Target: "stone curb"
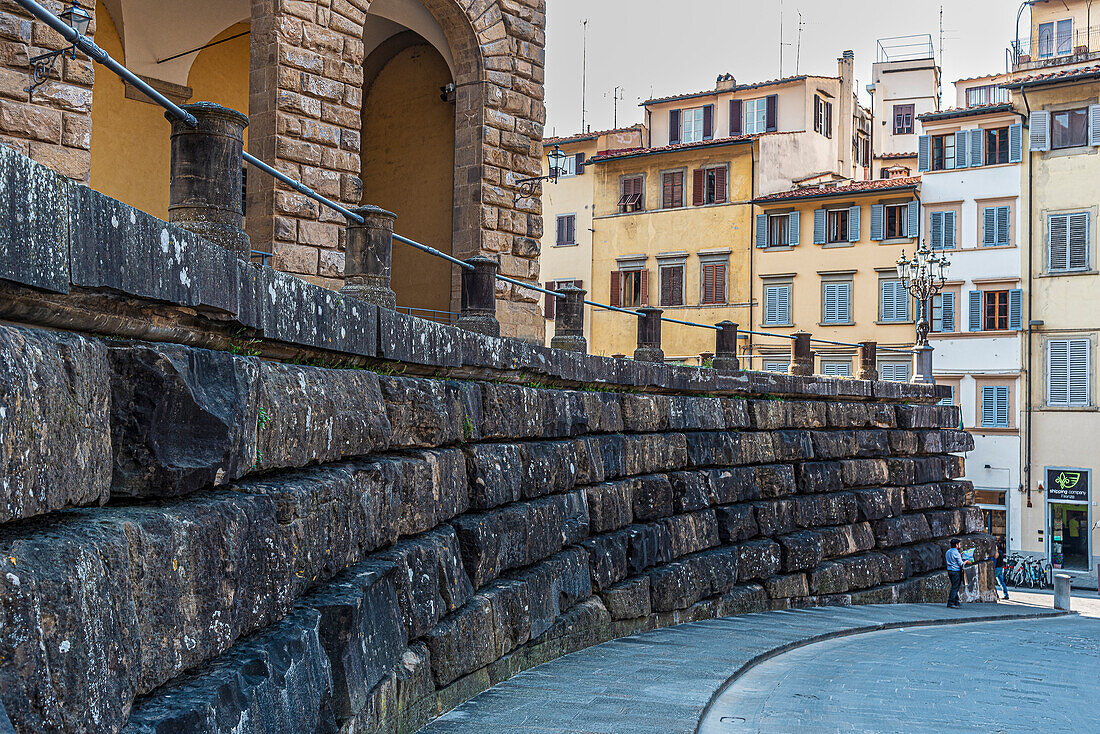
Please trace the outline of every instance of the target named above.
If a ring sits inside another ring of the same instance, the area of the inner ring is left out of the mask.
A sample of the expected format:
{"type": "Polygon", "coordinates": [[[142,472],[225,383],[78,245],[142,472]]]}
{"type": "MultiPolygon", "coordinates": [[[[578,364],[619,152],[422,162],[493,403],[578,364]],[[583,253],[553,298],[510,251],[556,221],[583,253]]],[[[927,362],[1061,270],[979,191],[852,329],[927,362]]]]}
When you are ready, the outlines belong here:
{"type": "Polygon", "coordinates": [[[875,632],[917,627],[947,626],[980,623],[1053,618],[1076,615],[1076,613],[1053,610],[1038,610],[1034,612],[1011,615],[984,614],[980,616],[931,619],[911,621],[886,622],[824,633],[775,647],[757,655],[748,660],[720,685],[712,695],[701,711],[694,731],[699,734],[704,719],[724,693],[743,676],[761,664],[788,652],[826,641],[875,632]]]}

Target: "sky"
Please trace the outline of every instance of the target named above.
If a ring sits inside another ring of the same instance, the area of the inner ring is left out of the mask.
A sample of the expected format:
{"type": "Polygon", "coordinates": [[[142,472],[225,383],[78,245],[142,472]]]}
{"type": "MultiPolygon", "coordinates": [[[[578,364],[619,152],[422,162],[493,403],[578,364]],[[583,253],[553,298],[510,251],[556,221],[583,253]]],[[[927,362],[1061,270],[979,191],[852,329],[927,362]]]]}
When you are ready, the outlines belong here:
{"type": "Polygon", "coordinates": [[[652,97],[712,89],[719,74],[730,72],[741,84],[780,77],[780,27],[783,31],[782,75],[800,74],[837,75],[837,59],[846,48],[855,51],[857,88],[864,102],[879,39],[915,34],[931,34],[936,56],[940,59],[940,13],[943,8],[943,96],[946,106],[954,106],[954,80],[1005,71],[1007,48],[1014,36],[1019,3],[1012,0],[952,0],[943,4],[921,0],[772,0],[766,3],[737,0],[547,0],[547,136],[571,134],[582,131],[582,22],[587,18],[587,87],[585,124],[595,130],[610,128],[614,122],[614,89],[619,86],[618,125],[623,126],[643,121],[638,103],[652,97]],[[799,48],[799,12],[802,16],[801,43],[799,48]]]}

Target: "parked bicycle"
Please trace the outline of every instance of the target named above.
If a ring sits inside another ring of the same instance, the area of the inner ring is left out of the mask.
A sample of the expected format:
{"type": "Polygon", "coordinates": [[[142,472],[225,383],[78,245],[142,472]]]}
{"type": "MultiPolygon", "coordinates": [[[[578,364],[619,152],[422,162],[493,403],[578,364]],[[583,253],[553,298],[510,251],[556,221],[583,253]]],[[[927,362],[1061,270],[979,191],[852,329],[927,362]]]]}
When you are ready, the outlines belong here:
{"type": "Polygon", "coordinates": [[[1028,556],[1017,553],[1012,553],[1005,558],[1005,579],[1012,586],[1018,588],[1047,588],[1050,584],[1052,567],[1050,563],[1041,560],[1032,556],[1028,556]]]}

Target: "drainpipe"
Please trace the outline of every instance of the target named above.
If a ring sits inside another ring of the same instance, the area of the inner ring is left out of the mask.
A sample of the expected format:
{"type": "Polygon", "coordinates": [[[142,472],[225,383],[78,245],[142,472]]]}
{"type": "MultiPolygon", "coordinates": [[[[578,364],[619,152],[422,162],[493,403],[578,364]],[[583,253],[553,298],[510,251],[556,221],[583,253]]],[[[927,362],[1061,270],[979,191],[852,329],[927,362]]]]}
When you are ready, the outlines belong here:
{"type": "MultiPolygon", "coordinates": [[[[756,219],[753,201],[755,200],[756,186],[756,167],[755,150],[759,137],[750,143],[750,159],[751,163],[750,174],[750,235],[749,244],[750,248],[749,273],[749,332],[755,330],[753,318],[754,308],[754,279],[755,245],[755,225],[756,219]]],[[[753,333],[748,333],[749,370],[753,368],[753,333]]]]}
{"type": "MultiPolygon", "coordinates": [[[[1033,221],[1034,215],[1033,192],[1033,154],[1029,147],[1027,163],[1028,173],[1028,216],[1027,220],[1028,232],[1027,265],[1027,313],[1028,317],[1026,332],[1027,343],[1026,347],[1025,384],[1026,403],[1025,426],[1026,435],[1024,465],[1025,485],[1029,492],[1032,485],[1031,459],[1032,453],[1032,426],[1033,404],[1032,366],[1033,362],[1033,329],[1032,325],[1033,315],[1033,221]]],[[[1030,131],[1030,107],[1026,94],[1026,89],[1021,87],[1020,91],[1025,105],[1025,115],[1023,130],[1030,131]]],[[[1021,146],[1022,142],[1023,133],[1021,133],[1021,146]]]]}

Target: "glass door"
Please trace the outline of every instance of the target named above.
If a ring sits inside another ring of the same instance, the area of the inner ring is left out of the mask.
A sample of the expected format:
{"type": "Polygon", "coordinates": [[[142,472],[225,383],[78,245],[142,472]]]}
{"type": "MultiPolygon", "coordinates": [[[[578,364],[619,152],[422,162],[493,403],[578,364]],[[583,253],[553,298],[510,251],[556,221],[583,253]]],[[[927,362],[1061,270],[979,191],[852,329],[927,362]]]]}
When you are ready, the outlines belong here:
{"type": "Polygon", "coordinates": [[[1050,561],[1054,569],[1089,571],[1089,532],[1088,509],[1086,505],[1078,505],[1055,503],[1049,503],[1049,512],[1050,561]]]}

